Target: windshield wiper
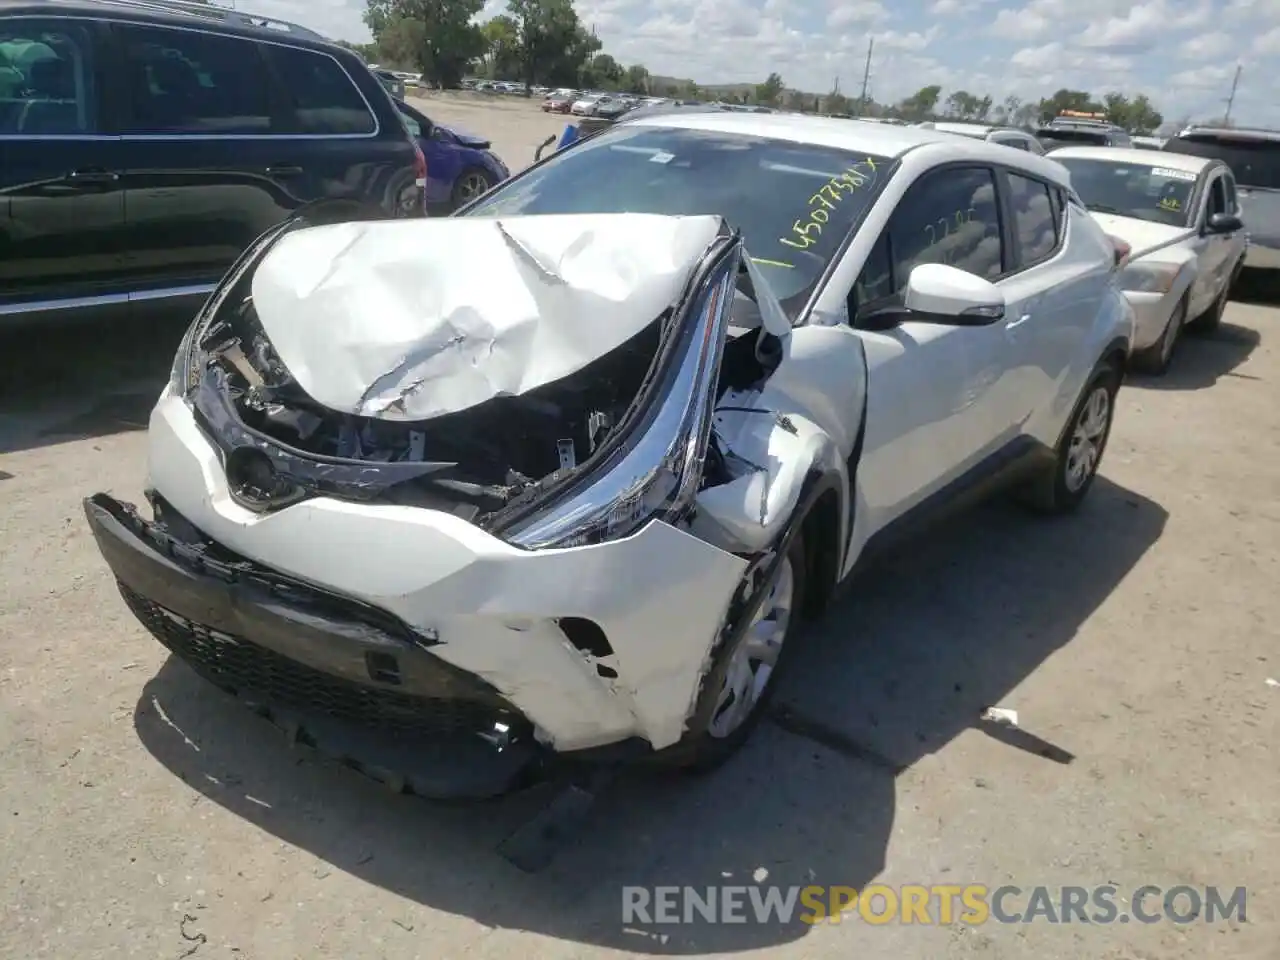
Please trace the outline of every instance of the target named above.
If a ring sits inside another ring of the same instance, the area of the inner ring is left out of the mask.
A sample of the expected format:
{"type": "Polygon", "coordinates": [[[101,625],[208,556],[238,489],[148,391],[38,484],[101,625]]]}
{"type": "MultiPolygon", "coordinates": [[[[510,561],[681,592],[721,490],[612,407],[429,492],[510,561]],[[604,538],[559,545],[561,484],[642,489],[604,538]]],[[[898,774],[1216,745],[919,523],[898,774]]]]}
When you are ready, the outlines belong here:
{"type": "Polygon", "coordinates": [[[1100,213],[1122,216],[1126,216],[1130,215],[1116,208],[1102,204],[1086,204],[1086,208],[1092,212],[1102,212],[1100,213]]]}

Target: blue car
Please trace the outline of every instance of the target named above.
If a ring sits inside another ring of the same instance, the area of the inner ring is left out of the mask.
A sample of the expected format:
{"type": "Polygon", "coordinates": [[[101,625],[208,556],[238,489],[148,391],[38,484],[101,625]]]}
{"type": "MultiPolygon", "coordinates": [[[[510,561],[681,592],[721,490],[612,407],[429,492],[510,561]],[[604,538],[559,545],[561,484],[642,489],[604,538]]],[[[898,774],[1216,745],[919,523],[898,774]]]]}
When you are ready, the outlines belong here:
{"type": "Polygon", "coordinates": [[[433,122],[419,111],[402,100],[395,98],[395,103],[407,128],[418,144],[426,160],[427,178],[425,187],[428,212],[434,214],[448,213],[479,196],[510,176],[508,168],[492,150],[489,141],[433,122]]]}

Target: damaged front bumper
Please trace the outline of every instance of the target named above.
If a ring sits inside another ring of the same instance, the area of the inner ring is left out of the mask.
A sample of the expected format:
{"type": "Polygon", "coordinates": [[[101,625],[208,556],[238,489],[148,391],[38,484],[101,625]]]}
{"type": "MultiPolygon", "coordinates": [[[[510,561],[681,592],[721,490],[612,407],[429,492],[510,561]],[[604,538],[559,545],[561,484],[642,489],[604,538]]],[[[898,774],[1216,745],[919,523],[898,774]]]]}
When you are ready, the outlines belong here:
{"type": "MultiPolygon", "coordinates": [[[[102,493],[85,502],[90,526],[131,610],[162,643],[207,678],[242,697],[305,742],[428,796],[477,796],[505,792],[546,762],[643,757],[678,746],[698,723],[704,678],[741,602],[751,568],[772,546],[790,513],[786,492],[798,492],[806,470],[781,468],[817,442],[805,424],[733,414],[716,428],[726,436],[755,437],[771,483],[705,465],[740,246],[732,236],[657,268],[669,290],[683,289],[670,312],[626,298],[613,317],[638,326],[647,312],[670,319],[637,399],[583,464],[564,468],[529,488],[500,524],[455,507],[369,494],[398,471],[448,466],[405,457],[358,460],[305,451],[246,425],[231,398],[245,398],[256,386],[228,386],[249,355],[262,356],[262,337],[206,350],[196,324],[179,354],[172,383],[156,404],[149,426],[149,472],[154,521],[102,493]],[[267,473],[299,487],[288,496],[236,466],[250,450],[267,473]],[[744,496],[757,508],[752,524],[739,517],[744,496]]],[[[286,343],[285,367],[315,374],[326,357],[278,324],[270,346],[286,343]]],[[[534,247],[533,227],[511,225],[525,236],[510,260],[534,290],[550,281],[521,260],[534,247]]],[[[250,273],[242,265],[205,309],[216,320],[220,304],[250,273]]],[[[363,380],[320,406],[351,412],[363,380]]],[[[763,308],[759,337],[777,336],[786,319],[763,308]]],[[[740,358],[768,356],[753,336],[736,341],[740,358]]],[[[432,397],[408,392],[408,403],[434,403],[446,393],[435,379],[432,397]]],[[[249,301],[275,319],[266,284],[249,301]]],[[[324,377],[308,393],[337,388],[324,377]]],[[[698,224],[650,225],[685,232],[698,224]]],[[[456,386],[473,383],[456,368],[456,386]]],[[[494,314],[494,329],[511,316],[494,314]]]]}

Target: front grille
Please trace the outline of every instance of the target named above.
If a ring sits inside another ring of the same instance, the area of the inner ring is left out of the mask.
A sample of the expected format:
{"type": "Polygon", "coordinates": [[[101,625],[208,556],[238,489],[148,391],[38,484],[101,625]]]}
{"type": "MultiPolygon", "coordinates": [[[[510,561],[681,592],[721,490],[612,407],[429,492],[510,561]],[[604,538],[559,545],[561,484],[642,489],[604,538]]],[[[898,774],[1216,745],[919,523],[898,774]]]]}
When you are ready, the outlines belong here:
{"type": "Polygon", "coordinates": [[[488,731],[499,721],[511,724],[517,717],[501,713],[488,704],[472,700],[427,698],[361,685],[308,667],[239,636],[235,636],[193,622],[118,584],[128,607],[156,639],[203,678],[230,692],[263,698],[268,704],[293,707],[303,711],[316,712],[391,736],[413,737],[488,731]]]}

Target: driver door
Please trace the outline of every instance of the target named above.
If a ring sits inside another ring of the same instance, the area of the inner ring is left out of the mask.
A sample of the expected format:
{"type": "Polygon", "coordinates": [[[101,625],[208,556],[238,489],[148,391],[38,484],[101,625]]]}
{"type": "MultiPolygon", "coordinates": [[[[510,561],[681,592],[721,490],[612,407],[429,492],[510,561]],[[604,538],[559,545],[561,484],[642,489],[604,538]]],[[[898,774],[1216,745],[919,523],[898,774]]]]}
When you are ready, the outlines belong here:
{"type": "Polygon", "coordinates": [[[867,424],[859,476],[870,513],[871,529],[879,529],[962,478],[994,445],[990,404],[999,397],[998,385],[1010,368],[1009,343],[1003,323],[964,327],[908,320],[889,330],[871,330],[862,320],[880,308],[901,304],[910,270],[922,263],[946,263],[995,282],[1003,271],[1004,254],[993,170],[983,166],[951,166],[925,174],[907,190],[863,268],[850,297],[849,314],[864,340],[868,372],[867,424]]]}

